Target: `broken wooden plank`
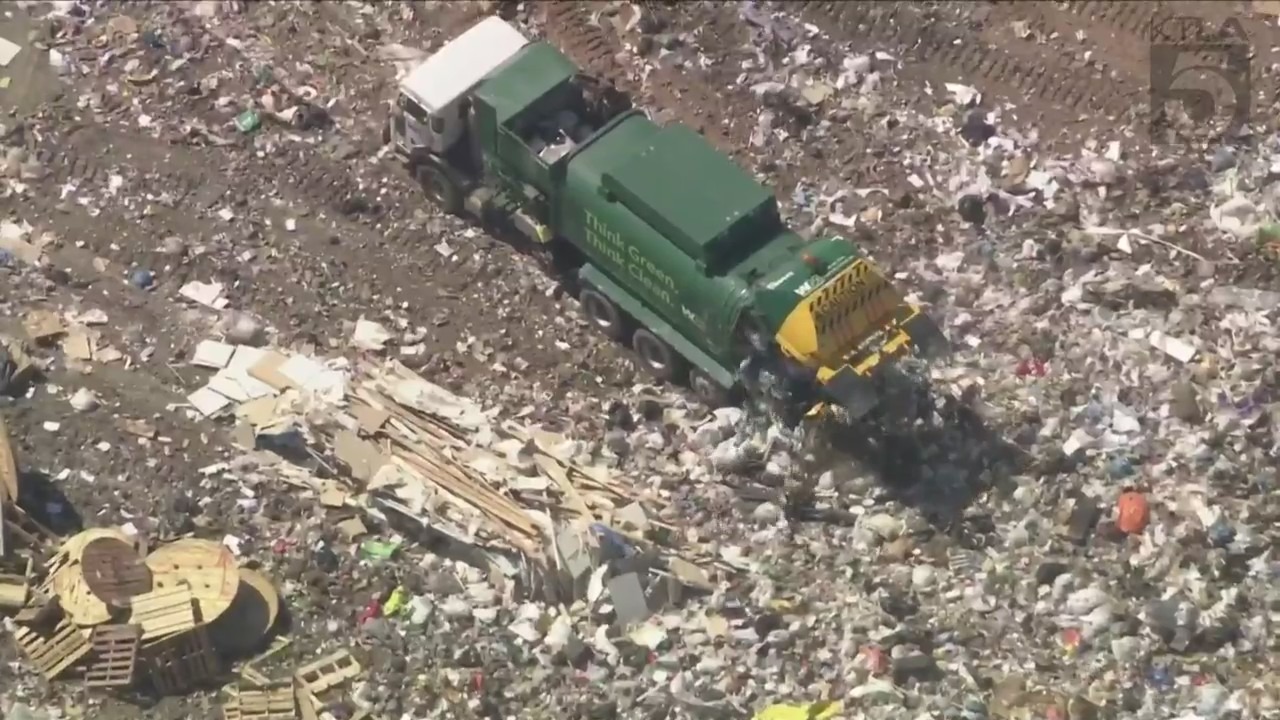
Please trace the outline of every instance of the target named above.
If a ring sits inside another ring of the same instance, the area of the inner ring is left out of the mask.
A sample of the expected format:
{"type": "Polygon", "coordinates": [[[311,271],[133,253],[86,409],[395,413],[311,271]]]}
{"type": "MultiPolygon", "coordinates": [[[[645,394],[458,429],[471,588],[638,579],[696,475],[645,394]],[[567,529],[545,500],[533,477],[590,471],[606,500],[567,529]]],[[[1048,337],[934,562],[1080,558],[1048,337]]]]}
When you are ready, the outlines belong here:
{"type": "Polygon", "coordinates": [[[30,660],[33,666],[49,680],[55,679],[65,672],[90,653],[92,648],[83,631],[64,617],[55,627],[51,633],[42,634],[29,627],[18,627],[14,632],[14,637],[17,643],[30,660]]]}
{"type": "Polygon", "coordinates": [[[470,483],[458,480],[420,456],[412,453],[398,454],[395,459],[408,465],[431,483],[436,484],[466,503],[489,519],[496,529],[504,531],[508,542],[526,554],[536,556],[541,555],[541,547],[537,540],[539,533],[520,507],[501,496],[486,495],[470,483]]]}
{"type": "Polygon", "coordinates": [[[0,416],[0,558],[8,554],[5,508],[8,504],[17,502],[19,495],[17,467],[4,418],[0,416]]]}
{"type": "Polygon", "coordinates": [[[584,499],[574,486],[569,478],[568,474],[558,460],[547,454],[535,453],[533,459],[535,463],[543,473],[555,482],[575,513],[582,519],[591,520],[597,519],[593,514],[584,499]]]}

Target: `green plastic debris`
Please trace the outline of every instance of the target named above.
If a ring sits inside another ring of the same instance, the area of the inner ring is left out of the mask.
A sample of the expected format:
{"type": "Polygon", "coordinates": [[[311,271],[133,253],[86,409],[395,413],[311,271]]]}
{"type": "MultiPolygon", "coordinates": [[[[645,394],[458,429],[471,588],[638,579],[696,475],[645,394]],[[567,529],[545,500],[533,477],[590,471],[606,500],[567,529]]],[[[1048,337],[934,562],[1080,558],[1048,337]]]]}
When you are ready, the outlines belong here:
{"type": "Polygon", "coordinates": [[[391,559],[400,546],[400,541],[393,541],[368,540],[360,544],[359,553],[363,559],[384,561],[391,559]]]}
{"type": "Polygon", "coordinates": [[[260,115],[254,110],[250,109],[244,111],[235,118],[235,125],[238,131],[245,134],[251,133],[259,128],[261,124],[261,120],[260,115]]]}
{"type": "Polygon", "coordinates": [[[403,587],[398,586],[392,592],[388,598],[383,604],[382,610],[384,616],[389,617],[394,616],[405,608],[408,602],[409,598],[408,594],[403,587]]]}

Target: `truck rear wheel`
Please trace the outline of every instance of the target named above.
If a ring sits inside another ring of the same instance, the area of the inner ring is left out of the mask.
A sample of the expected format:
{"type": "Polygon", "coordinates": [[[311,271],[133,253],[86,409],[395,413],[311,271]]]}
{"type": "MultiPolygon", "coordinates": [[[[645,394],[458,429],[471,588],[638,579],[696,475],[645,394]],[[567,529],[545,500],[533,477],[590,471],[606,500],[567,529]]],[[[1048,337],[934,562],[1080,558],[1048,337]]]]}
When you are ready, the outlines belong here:
{"type": "Polygon", "coordinates": [[[624,327],[621,312],[613,301],[595,289],[585,286],[580,293],[579,299],[583,310],[591,324],[607,337],[615,341],[622,340],[624,335],[624,327]]]}
{"type": "Polygon", "coordinates": [[[734,394],[732,389],[724,387],[714,380],[705,372],[697,368],[691,368],[689,382],[690,387],[702,402],[713,409],[727,406],[732,404],[734,394]]]}
{"type": "Polygon", "coordinates": [[[648,330],[641,328],[636,331],[632,341],[634,349],[639,356],[646,370],[656,379],[667,382],[674,381],[678,376],[681,369],[683,358],[679,357],[670,345],[648,330]]]}
{"type": "Polygon", "coordinates": [[[451,214],[460,214],[463,206],[463,197],[457,182],[452,173],[440,162],[432,158],[423,161],[416,170],[416,176],[428,197],[444,211],[451,214]]]}

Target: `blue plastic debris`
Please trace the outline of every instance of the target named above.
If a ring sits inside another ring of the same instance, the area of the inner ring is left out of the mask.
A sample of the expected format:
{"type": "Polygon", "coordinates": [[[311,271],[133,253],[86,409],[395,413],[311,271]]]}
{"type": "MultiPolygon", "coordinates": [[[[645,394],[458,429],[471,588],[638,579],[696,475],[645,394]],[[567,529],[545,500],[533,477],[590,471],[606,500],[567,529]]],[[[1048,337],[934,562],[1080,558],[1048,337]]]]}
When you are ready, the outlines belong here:
{"type": "Polygon", "coordinates": [[[1108,472],[1111,478],[1116,479],[1121,479],[1129,477],[1134,474],[1134,467],[1132,461],[1127,457],[1122,456],[1112,457],[1108,464],[1108,472]]]}
{"type": "Polygon", "coordinates": [[[593,523],[590,527],[600,540],[600,547],[603,555],[607,558],[613,559],[630,557],[638,551],[625,537],[614,530],[600,523],[593,523]]]}
{"type": "Polygon", "coordinates": [[[1148,683],[1152,688],[1160,690],[1169,690],[1173,688],[1175,684],[1171,669],[1165,666],[1152,666],[1147,673],[1147,677],[1148,683]]]}
{"type": "Polygon", "coordinates": [[[4,250],[0,250],[0,267],[13,267],[16,263],[16,258],[10,251],[4,250]]]}
{"type": "Polygon", "coordinates": [[[7,391],[12,380],[17,371],[16,361],[12,358],[8,349],[0,344],[0,394],[4,394],[7,391]]]}
{"type": "Polygon", "coordinates": [[[1225,518],[1219,518],[1212,524],[1208,530],[1208,536],[1212,544],[1217,547],[1224,547],[1231,544],[1234,540],[1236,536],[1236,530],[1225,518]]]}
{"type": "Polygon", "coordinates": [[[162,35],[158,32],[154,30],[147,30],[140,35],[140,40],[146,47],[157,50],[163,50],[168,51],[168,47],[162,35]]]}
{"type": "Polygon", "coordinates": [[[151,288],[155,283],[155,276],[151,271],[144,269],[135,269],[130,273],[129,280],[130,284],[139,289],[146,290],[151,288]]]}

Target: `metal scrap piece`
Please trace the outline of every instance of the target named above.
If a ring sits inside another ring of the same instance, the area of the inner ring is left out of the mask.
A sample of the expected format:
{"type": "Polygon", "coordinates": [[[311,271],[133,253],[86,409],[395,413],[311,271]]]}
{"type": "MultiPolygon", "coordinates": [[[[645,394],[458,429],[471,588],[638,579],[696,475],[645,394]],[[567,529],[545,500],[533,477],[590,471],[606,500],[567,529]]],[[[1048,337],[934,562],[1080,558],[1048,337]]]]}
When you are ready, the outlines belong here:
{"type": "Polygon", "coordinates": [[[19,626],[14,632],[15,640],[34,666],[49,680],[55,679],[88,654],[92,649],[83,631],[64,617],[50,634],[42,634],[31,628],[19,626]]]}
{"type": "Polygon", "coordinates": [[[91,688],[106,688],[127,687],[133,684],[142,633],[141,626],[131,625],[105,625],[94,628],[91,636],[92,658],[85,672],[85,685],[91,688]]]}

